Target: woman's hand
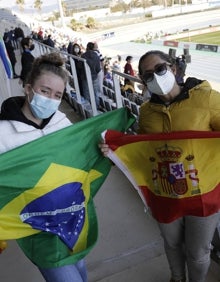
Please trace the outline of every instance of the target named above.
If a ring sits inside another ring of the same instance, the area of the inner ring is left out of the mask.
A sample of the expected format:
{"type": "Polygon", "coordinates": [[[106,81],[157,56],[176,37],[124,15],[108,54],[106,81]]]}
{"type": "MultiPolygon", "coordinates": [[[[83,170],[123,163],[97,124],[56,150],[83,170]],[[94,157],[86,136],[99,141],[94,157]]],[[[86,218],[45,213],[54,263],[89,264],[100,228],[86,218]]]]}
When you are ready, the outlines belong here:
{"type": "Polygon", "coordinates": [[[102,153],[105,157],[108,155],[109,151],[109,145],[105,143],[101,143],[98,145],[102,153]]]}

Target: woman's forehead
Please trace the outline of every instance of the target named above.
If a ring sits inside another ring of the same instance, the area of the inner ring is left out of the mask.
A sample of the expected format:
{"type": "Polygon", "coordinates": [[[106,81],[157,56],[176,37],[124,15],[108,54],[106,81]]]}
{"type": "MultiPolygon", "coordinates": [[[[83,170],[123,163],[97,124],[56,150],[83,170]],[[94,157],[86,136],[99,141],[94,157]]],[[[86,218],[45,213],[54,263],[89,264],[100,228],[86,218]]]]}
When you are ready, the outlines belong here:
{"type": "Polygon", "coordinates": [[[161,59],[160,56],[153,54],[152,54],[148,56],[142,61],[141,68],[142,69],[144,70],[149,69],[155,69],[153,68],[157,65],[165,62],[164,59],[161,59]]]}
{"type": "Polygon", "coordinates": [[[57,75],[50,72],[42,74],[35,82],[35,85],[38,86],[44,86],[53,89],[61,89],[65,87],[63,79],[57,75]]]}

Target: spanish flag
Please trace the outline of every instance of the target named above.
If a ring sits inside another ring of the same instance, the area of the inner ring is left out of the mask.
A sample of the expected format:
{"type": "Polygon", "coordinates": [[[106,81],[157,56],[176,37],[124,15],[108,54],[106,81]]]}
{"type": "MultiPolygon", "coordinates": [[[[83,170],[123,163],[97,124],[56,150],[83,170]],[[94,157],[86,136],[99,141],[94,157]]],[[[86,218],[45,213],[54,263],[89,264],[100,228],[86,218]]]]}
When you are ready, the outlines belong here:
{"type": "Polygon", "coordinates": [[[220,132],[195,132],[190,131],[169,133],[142,135],[129,135],[115,131],[110,130],[101,134],[110,147],[109,158],[121,169],[131,182],[136,189],[144,203],[151,211],[154,218],[161,223],[168,223],[178,218],[186,215],[199,216],[208,216],[220,210],[220,144],[220,132]]]}
{"type": "Polygon", "coordinates": [[[103,157],[98,147],[101,132],[107,128],[121,131],[125,131],[134,121],[134,117],[124,108],[103,114],[75,124],[0,155],[0,240],[16,239],[26,255],[37,265],[44,268],[55,267],[73,263],[84,257],[94,245],[97,239],[98,230],[93,198],[103,183],[111,167],[109,160],[103,157]]]}

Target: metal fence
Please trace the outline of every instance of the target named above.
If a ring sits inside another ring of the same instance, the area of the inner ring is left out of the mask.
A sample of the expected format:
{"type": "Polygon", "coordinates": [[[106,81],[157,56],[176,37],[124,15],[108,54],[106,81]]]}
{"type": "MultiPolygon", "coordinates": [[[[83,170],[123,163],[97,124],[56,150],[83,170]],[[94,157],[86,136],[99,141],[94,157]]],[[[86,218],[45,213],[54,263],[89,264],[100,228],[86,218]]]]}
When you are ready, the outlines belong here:
{"type": "MultiPolygon", "coordinates": [[[[37,57],[46,53],[58,52],[65,58],[66,68],[69,72],[69,80],[64,97],[73,108],[77,112],[85,119],[102,113],[126,106],[130,108],[134,115],[138,117],[140,104],[143,102],[142,96],[137,93],[131,93],[121,90],[121,86],[125,78],[127,78],[135,84],[142,85],[141,80],[136,77],[130,76],[120,72],[112,70],[111,72],[112,76],[112,83],[103,82],[102,89],[102,93],[99,98],[100,102],[100,108],[97,109],[91,74],[90,69],[85,59],[75,56],[43,44],[39,41],[35,41],[35,49],[32,51],[34,56],[37,57]],[[80,89],[77,71],[76,61],[81,62],[82,70],[85,75],[85,83],[87,84],[89,92],[89,101],[85,99],[84,95],[80,89]]],[[[3,100],[11,96],[10,82],[6,75],[4,68],[1,61],[0,68],[1,75],[0,78],[0,87],[2,95],[1,98],[3,100]]]]}
{"type": "MultiPolygon", "coordinates": [[[[111,70],[112,78],[112,83],[103,82],[102,91],[103,94],[99,97],[100,101],[100,107],[103,111],[101,111],[96,106],[91,74],[90,69],[85,59],[57,50],[66,60],[66,67],[69,72],[70,76],[70,81],[67,86],[65,95],[66,99],[73,108],[85,119],[100,114],[105,111],[109,111],[126,106],[129,107],[136,117],[139,113],[139,108],[144,99],[139,93],[122,92],[121,88],[122,82],[126,78],[133,82],[134,84],[143,85],[140,79],[117,71],[111,70]],[[86,100],[80,90],[78,76],[77,77],[76,61],[81,61],[85,75],[85,79],[88,86],[90,99],[86,100]]],[[[49,52],[57,51],[55,49],[36,41],[35,44],[35,57],[49,52]]]]}

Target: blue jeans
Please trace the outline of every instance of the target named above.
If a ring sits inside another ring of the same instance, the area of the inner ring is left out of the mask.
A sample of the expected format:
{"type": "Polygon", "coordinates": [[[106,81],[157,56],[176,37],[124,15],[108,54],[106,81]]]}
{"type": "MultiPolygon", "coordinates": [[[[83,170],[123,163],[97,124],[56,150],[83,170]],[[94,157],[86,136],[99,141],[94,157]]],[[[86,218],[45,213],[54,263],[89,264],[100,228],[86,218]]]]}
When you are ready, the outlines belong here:
{"type": "Polygon", "coordinates": [[[87,282],[87,273],[85,264],[84,260],[80,260],[75,264],[54,268],[50,268],[46,269],[40,268],[39,269],[44,278],[46,282],[87,282]]]}
{"type": "Polygon", "coordinates": [[[97,77],[97,78],[93,80],[93,86],[95,97],[96,104],[97,108],[98,108],[100,104],[99,99],[100,95],[101,97],[100,81],[99,77],[97,77]]]}
{"type": "Polygon", "coordinates": [[[188,216],[183,217],[176,220],[172,222],[167,224],[159,223],[161,234],[164,240],[164,244],[165,250],[170,267],[172,276],[173,279],[178,280],[185,278],[186,273],[185,270],[186,264],[188,269],[188,278],[189,282],[204,282],[207,274],[210,263],[210,254],[211,242],[216,228],[219,222],[220,218],[220,212],[211,215],[206,217],[188,216]]]}
{"type": "MultiPolygon", "coordinates": [[[[95,98],[95,100],[97,108],[98,108],[100,103],[99,100],[100,95],[101,97],[100,83],[98,77],[97,78],[92,80],[93,87],[95,98]]],[[[90,95],[88,85],[88,83],[85,79],[82,84],[83,86],[83,91],[82,95],[86,100],[90,102],[90,95]]]]}

